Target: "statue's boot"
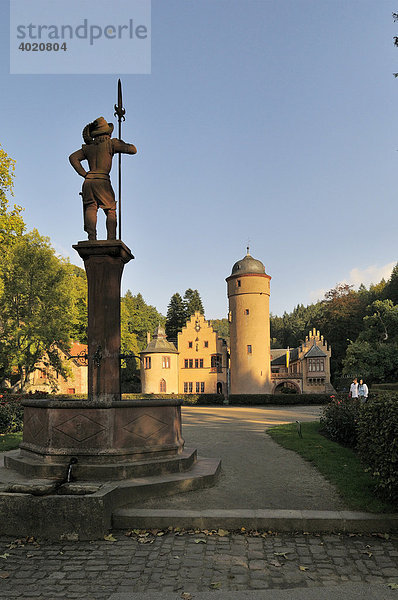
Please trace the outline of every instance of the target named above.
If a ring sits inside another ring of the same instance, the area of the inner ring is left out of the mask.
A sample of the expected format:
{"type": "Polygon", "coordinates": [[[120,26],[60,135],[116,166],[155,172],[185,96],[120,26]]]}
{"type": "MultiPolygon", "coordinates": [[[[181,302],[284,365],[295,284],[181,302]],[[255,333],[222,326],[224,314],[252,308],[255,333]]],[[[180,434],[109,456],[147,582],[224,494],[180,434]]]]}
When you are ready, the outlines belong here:
{"type": "Polygon", "coordinates": [[[105,209],[106,219],[107,238],[108,240],[112,239],[116,239],[116,230],[117,224],[116,213],[116,209],[105,209]]]}
{"type": "Polygon", "coordinates": [[[83,204],[84,220],[84,229],[88,235],[88,240],[97,240],[96,232],[97,214],[98,207],[94,204],[83,204]]]}

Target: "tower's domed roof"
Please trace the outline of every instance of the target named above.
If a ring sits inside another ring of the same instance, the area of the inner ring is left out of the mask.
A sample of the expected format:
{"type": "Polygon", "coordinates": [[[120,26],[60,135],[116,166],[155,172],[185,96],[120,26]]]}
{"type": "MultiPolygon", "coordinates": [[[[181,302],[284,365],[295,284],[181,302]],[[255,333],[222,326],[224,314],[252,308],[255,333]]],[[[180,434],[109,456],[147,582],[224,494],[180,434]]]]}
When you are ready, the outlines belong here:
{"type": "Polygon", "coordinates": [[[249,248],[245,257],[235,263],[233,266],[231,275],[240,274],[247,274],[251,273],[255,274],[259,273],[261,274],[265,274],[265,267],[261,261],[253,258],[249,253],[249,248]]]}

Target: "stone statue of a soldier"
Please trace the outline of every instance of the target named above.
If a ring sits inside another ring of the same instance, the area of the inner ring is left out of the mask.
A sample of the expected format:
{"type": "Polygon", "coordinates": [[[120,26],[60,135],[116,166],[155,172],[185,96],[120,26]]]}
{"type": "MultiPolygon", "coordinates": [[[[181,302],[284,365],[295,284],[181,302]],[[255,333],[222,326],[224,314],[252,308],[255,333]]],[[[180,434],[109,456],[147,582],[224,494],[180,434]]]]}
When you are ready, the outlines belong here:
{"type": "Polygon", "coordinates": [[[99,207],[103,209],[106,215],[107,239],[116,239],[116,201],[109,174],[112,166],[112,159],[115,153],[136,154],[136,147],[132,144],[128,144],[121,140],[112,138],[113,124],[107,122],[102,116],[85,127],[82,134],[85,142],[80,149],[70,155],[69,160],[75,171],[85,179],[83,184],[81,193],[83,201],[84,229],[87,233],[89,240],[96,240],[97,211],[99,207]],[[88,160],[89,169],[88,173],[81,164],[82,160],[88,160]]]}

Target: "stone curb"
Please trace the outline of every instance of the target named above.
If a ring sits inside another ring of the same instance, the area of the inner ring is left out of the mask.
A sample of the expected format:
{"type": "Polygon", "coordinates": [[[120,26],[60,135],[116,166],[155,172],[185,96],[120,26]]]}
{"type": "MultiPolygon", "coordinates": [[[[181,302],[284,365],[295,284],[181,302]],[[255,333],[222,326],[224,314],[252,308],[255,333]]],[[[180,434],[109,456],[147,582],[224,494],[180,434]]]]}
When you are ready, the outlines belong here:
{"type": "MultiPolygon", "coordinates": [[[[329,600],[333,597],[333,600],[383,600],[396,599],[396,591],[388,588],[386,584],[378,584],[349,583],[347,584],[326,587],[275,589],[256,591],[219,591],[193,592],[190,595],[191,600],[211,600],[215,598],[220,600],[329,600]]],[[[181,593],[169,593],[149,592],[127,593],[120,592],[111,595],[109,600],[179,600],[182,598],[181,593]]]]}
{"type": "Polygon", "coordinates": [[[131,507],[124,507],[114,511],[112,517],[112,529],[142,528],[141,529],[176,527],[185,528],[237,530],[243,527],[248,530],[262,530],[284,532],[294,532],[298,531],[312,533],[321,532],[370,533],[379,532],[398,531],[398,514],[383,514],[379,515],[361,512],[342,511],[278,510],[265,509],[261,510],[226,510],[210,509],[201,511],[179,510],[150,510],[131,507]]]}

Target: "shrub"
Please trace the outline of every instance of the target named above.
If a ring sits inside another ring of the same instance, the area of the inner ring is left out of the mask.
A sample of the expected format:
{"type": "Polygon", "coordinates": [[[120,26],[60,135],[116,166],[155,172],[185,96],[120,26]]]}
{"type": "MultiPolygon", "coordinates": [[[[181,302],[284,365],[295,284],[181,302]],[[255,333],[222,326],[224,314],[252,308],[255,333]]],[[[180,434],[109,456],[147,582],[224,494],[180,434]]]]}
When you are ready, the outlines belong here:
{"type": "Polygon", "coordinates": [[[358,424],[358,453],[363,463],[369,467],[376,482],[376,493],[392,502],[398,502],[398,399],[397,394],[380,394],[377,399],[362,406],[358,424]]]}
{"type": "Polygon", "coordinates": [[[183,401],[183,405],[223,405],[225,399],[223,395],[217,394],[137,394],[130,393],[132,394],[123,394],[123,400],[141,399],[145,400],[166,399],[179,399],[183,401]]]}
{"type": "Polygon", "coordinates": [[[235,394],[229,396],[229,405],[236,405],[251,406],[258,405],[312,405],[325,404],[330,401],[330,395],[326,394],[295,394],[289,393],[287,394],[235,394]]]}
{"type": "Polygon", "coordinates": [[[334,441],[350,447],[355,447],[357,440],[357,424],[360,408],[359,400],[348,398],[344,396],[332,397],[332,401],[323,409],[323,413],[320,420],[320,430],[325,436],[334,441]]]}
{"type": "Polygon", "coordinates": [[[21,431],[23,427],[23,406],[17,401],[7,401],[4,397],[0,397],[0,434],[21,431]]]}

